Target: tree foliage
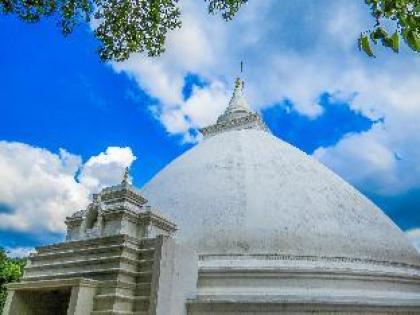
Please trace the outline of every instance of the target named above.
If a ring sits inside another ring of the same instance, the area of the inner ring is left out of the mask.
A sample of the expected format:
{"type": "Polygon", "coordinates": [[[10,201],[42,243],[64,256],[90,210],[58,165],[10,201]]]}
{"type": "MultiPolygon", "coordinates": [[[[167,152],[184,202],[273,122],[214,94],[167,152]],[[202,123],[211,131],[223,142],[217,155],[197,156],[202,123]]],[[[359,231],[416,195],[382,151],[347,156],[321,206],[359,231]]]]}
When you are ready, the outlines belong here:
{"type": "Polygon", "coordinates": [[[364,0],[370,7],[371,13],[377,21],[374,28],[362,34],[359,39],[359,48],[369,56],[375,57],[371,44],[380,44],[391,49],[395,52],[399,52],[401,38],[414,52],[420,52],[420,0],[364,0]],[[395,21],[395,29],[391,32],[387,31],[383,24],[388,21],[395,21]]]}
{"type": "Polygon", "coordinates": [[[7,283],[19,281],[23,274],[23,269],[26,263],[26,259],[16,258],[12,258],[8,257],[4,249],[0,248],[0,314],[2,313],[1,311],[3,308],[6,298],[6,288],[5,286],[7,283]]]}
{"type": "MultiPolygon", "coordinates": [[[[24,21],[34,23],[46,17],[54,17],[63,34],[68,36],[80,23],[90,23],[99,42],[98,53],[103,61],[111,60],[122,61],[127,59],[133,52],[143,52],[151,56],[157,56],[163,53],[165,49],[165,42],[168,32],[181,27],[179,0],[0,0],[0,12],[17,16],[24,21]]],[[[401,37],[413,51],[420,52],[420,0],[365,0],[376,20],[376,24],[372,29],[362,33],[358,41],[360,49],[370,56],[374,57],[373,44],[380,44],[391,49],[395,52],[399,51],[401,37]],[[396,22],[395,30],[388,32],[382,23],[388,20],[396,22]]],[[[249,0],[202,0],[207,6],[210,14],[219,14],[227,21],[231,20],[239,10],[249,0]]]]}
{"type": "MultiPolygon", "coordinates": [[[[103,61],[110,60],[121,61],[127,59],[132,52],[144,52],[151,56],[159,56],[164,50],[166,37],[168,32],[181,27],[179,0],[0,0],[0,11],[5,14],[12,14],[29,23],[35,23],[46,17],[53,17],[57,19],[57,23],[64,35],[70,34],[76,26],[82,23],[89,23],[93,26],[95,35],[100,43],[98,54],[103,61]]],[[[208,6],[209,13],[214,14],[220,13],[225,20],[231,20],[241,6],[248,0],[204,0],[208,6]]]]}

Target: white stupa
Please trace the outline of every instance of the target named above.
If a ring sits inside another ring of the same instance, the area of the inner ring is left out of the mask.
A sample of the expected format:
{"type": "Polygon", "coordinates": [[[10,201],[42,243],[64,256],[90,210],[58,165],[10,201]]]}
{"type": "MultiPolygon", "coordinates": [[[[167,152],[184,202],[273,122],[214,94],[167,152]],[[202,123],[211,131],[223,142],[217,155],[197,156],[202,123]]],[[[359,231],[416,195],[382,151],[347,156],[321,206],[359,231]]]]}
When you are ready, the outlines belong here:
{"type": "Polygon", "coordinates": [[[225,112],[218,118],[217,123],[201,130],[204,140],[169,164],[139,191],[129,183],[127,170],[120,185],[105,188],[94,196],[91,204],[66,219],[67,233],[66,242],[40,247],[30,256],[21,282],[9,285],[4,315],[35,315],[39,314],[64,315],[200,315],[337,313],[344,314],[420,314],[420,255],[398,227],[376,206],[349,184],[311,157],[272,135],[258,114],[251,110],[243,95],[243,83],[238,78],[233,96],[225,112]]]}
{"type": "Polygon", "coordinates": [[[243,95],[243,83],[238,78],[230,104],[215,124],[201,130],[206,139],[170,163],[147,184],[142,191],[146,198],[164,214],[174,220],[179,228],[177,239],[184,244],[195,249],[199,256],[199,274],[197,298],[190,301],[190,308],[200,314],[217,314],[222,310],[230,310],[240,313],[246,311],[312,310],[360,309],[364,311],[371,309],[415,310],[420,313],[420,256],[401,230],[374,204],[354,188],[315,159],[271,134],[257,113],[252,112],[243,95]]]}

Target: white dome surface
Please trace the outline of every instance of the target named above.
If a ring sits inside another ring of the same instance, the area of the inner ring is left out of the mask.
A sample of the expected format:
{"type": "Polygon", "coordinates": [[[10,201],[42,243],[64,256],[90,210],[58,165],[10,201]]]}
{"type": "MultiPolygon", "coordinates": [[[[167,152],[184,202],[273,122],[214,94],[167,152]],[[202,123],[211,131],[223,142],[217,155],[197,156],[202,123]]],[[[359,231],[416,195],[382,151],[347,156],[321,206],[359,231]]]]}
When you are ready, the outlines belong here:
{"type": "Polygon", "coordinates": [[[225,131],[208,138],[173,161],[144,186],[143,193],[152,205],[175,221],[178,226],[177,238],[182,242],[196,249],[199,254],[224,255],[258,255],[271,254],[324,257],[344,257],[420,265],[420,256],[401,230],[376,206],[353,187],[313,158],[265,131],[254,129],[225,131]]]}

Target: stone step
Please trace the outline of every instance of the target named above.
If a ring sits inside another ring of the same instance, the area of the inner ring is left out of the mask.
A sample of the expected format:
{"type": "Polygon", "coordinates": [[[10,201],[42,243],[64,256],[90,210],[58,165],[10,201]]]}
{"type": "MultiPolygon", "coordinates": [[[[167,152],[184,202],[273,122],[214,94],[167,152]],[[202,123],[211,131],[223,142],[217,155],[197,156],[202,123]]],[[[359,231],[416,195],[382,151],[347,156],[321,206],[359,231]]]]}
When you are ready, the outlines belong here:
{"type": "Polygon", "coordinates": [[[111,275],[115,276],[120,275],[125,275],[133,278],[138,277],[143,275],[139,272],[135,271],[128,271],[124,268],[108,268],[104,269],[98,269],[87,271],[69,272],[44,274],[35,276],[24,276],[24,281],[35,281],[52,279],[63,278],[65,279],[70,278],[85,277],[93,279],[104,280],[118,280],[126,282],[133,282],[131,281],[125,281],[122,279],[115,279],[106,277],[98,278],[95,276],[102,275],[111,275]]]}
{"type": "Polygon", "coordinates": [[[95,258],[98,254],[105,255],[102,257],[119,255],[123,255],[129,258],[136,259],[140,255],[145,255],[146,257],[148,252],[152,253],[152,249],[143,249],[133,246],[127,246],[127,244],[115,244],[103,246],[99,246],[96,244],[94,246],[70,248],[62,250],[58,250],[36,253],[38,254],[31,254],[30,259],[33,263],[44,260],[60,260],[65,261],[65,257],[86,257],[93,256],[93,254],[95,258]]]}
{"type": "Polygon", "coordinates": [[[124,256],[112,256],[108,257],[99,257],[85,258],[77,260],[72,260],[61,262],[42,263],[40,262],[31,264],[25,268],[25,278],[41,276],[37,273],[47,270],[51,273],[59,274],[69,272],[86,272],[85,268],[91,269],[93,270],[96,266],[100,265],[102,269],[122,268],[128,271],[136,272],[139,271],[143,272],[152,271],[153,265],[153,259],[141,259],[143,260],[129,258],[124,256]]]}
{"type": "Polygon", "coordinates": [[[106,310],[102,310],[100,311],[93,311],[92,310],[91,315],[149,315],[148,311],[137,311],[133,312],[129,311],[124,311],[106,310]]]}
{"type": "Polygon", "coordinates": [[[140,295],[149,296],[151,292],[151,283],[149,282],[138,282],[136,288],[136,292],[140,295]]]}
{"type": "Polygon", "coordinates": [[[33,277],[41,277],[47,275],[56,275],[59,279],[63,274],[65,277],[86,274],[92,274],[94,275],[98,273],[102,274],[104,273],[108,274],[112,273],[115,274],[119,270],[123,270],[124,274],[122,276],[125,278],[109,277],[101,277],[96,280],[112,280],[112,279],[131,282],[135,279],[128,278],[125,276],[133,277],[142,276],[142,274],[138,273],[140,268],[134,263],[121,262],[117,260],[118,261],[109,261],[103,262],[99,261],[87,263],[64,265],[66,266],[58,265],[45,266],[42,268],[28,268],[25,272],[24,279],[30,279],[33,277]]]}
{"type": "Polygon", "coordinates": [[[50,252],[63,251],[69,250],[72,251],[78,248],[82,248],[98,246],[98,245],[103,246],[108,246],[118,244],[123,244],[127,241],[128,237],[125,235],[113,235],[115,236],[110,236],[90,239],[86,240],[71,241],[50,245],[35,248],[38,254],[42,254],[50,252]]]}
{"type": "Polygon", "coordinates": [[[102,295],[105,294],[130,295],[143,295],[147,294],[147,291],[142,291],[146,294],[140,294],[138,290],[136,285],[134,284],[125,283],[124,285],[121,284],[113,286],[106,286],[104,285],[98,286],[97,293],[102,295]]]}
{"type": "Polygon", "coordinates": [[[133,250],[136,250],[140,248],[144,248],[146,249],[155,247],[156,242],[156,238],[143,238],[137,239],[123,234],[119,235],[107,236],[89,239],[73,241],[68,241],[56,244],[38,247],[36,247],[37,254],[31,254],[30,257],[35,256],[42,255],[50,253],[62,252],[79,250],[98,247],[107,247],[115,245],[119,245],[130,248],[133,250]]]}
{"type": "Polygon", "coordinates": [[[141,259],[137,259],[139,263],[143,264],[152,263],[155,261],[153,258],[139,258],[141,259]]]}
{"type": "Polygon", "coordinates": [[[155,244],[154,244],[150,246],[140,246],[139,248],[139,252],[145,252],[154,251],[155,249],[155,244]]]}
{"type": "Polygon", "coordinates": [[[49,268],[57,268],[61,267],[64,268],[69,267],[84,266],[101,264],[110,263],[116,263],[118,264],[122,262],[135,265],[135,266],[140,265],[140,260],[128,258],[123,256],[113,256],[109,257],[101,257],[87,258],[75,260],[71,260],[62,262],[56,262],[40,264],[32,264],[24,270],[31,270],[49,268]]]}
{"type": "Polygon", "coordinates": [[[152,274],[153,276],[153,271],[151,270],[147,270],[145,271],[141,271],[137,272],[137,278],[138,282],[151,282],[152,274]]]}
{"type": "Polygon", "coordinates": [[[146,268],[151,269],[153,268],[154,260],[153,258],[148,258],[150,259],[139,259],[138,262],[141,268],[146,268]]]}
{"type": "Polygon", "coordinates": [[[137,290],[137,284],[134,282],[128,282],[112,280],[104,280],[106,281],[101,281],[97,286],[97,294],[109,294],[113,293],[127,295],[143,295],[141,294],[136,294],[137,290]],[[126,293],[121,293],[124,292],[126,293]]]}
{"type": "Polygon", "coordinates": [[[138,305],[142,306],[139,310],[147,310],[150,298],[147,296],[136,296],[113,294],[102,294],[97,296],[93,299],[95,299],[94,310],[105,310],[114,309],[120,311],[127,311],[131,312],[136,306],[138,309],[138,305]]]}
{"type": "Polygon", "coordinates": [[[134,310],[137,312],[141,311],[143,312],[147,312],[149,310],[150,304],[150,299],[151,298],[147,297],[147,300],[140,300],[135,302],[134,305],[134,310]]]}
{"type": "Polygon", "coordinates": [[[40,253],[31,256],[30,259],[33,262],[40,260],[51,259],[51,260],[68,257],[81,256],[87,256],[100,253],[105,254],[111,254],[115,255],[115,253],[121,253],[125,247],[123,244],[112,244],[114,245],[100,246],[96,246],[80,248],[69,249],[61,251],[57,251],[40,253]]]}

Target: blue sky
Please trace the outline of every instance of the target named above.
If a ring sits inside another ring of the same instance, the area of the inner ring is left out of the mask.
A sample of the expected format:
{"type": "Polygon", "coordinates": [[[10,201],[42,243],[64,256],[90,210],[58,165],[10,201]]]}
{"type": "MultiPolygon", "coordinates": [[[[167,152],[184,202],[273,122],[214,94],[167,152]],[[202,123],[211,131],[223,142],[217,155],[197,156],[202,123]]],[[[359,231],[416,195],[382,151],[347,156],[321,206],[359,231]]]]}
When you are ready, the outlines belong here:
{"type": "Polygon", "coordinates": [[[117,182],[124,167],[130,164],[134,183],[140,187],[170,161],[200,140],[197,129],[213,122],[226,106],[241,59],[245,61],[246,94],[254,109],[260,112],[274,134],[317,158],[353,184],[384,209],[401,228],[410,231],[413,240],[420,235],[420,170],[417,165],[420,158],[419,120],[420,116],[420,64],[417,56],[405,48],[397,55],[378,48],[378,58],[370,59],[357,51],[356,36],[372,24],[364,2],[320,1],[308,6],[305,1],[286,1],[280,6],[276,1],[251,1],[231,24],[216,17],[207,17],[203,3],[186,0],[183,8],[184,28],[169,37],[167,54],[154,60],[138,54],[121,64],[104,64],[99,61],[95,51],[97,44],[88,27],[80,27],[69,37],[63,38],[52,20],[29,26],[8,16],[0,18],[0,192],[0,245],[18,253],[34,246],[60,240],[63,236],[63,218],[85,204],[89,194],[103,186],[117,182]]]}

